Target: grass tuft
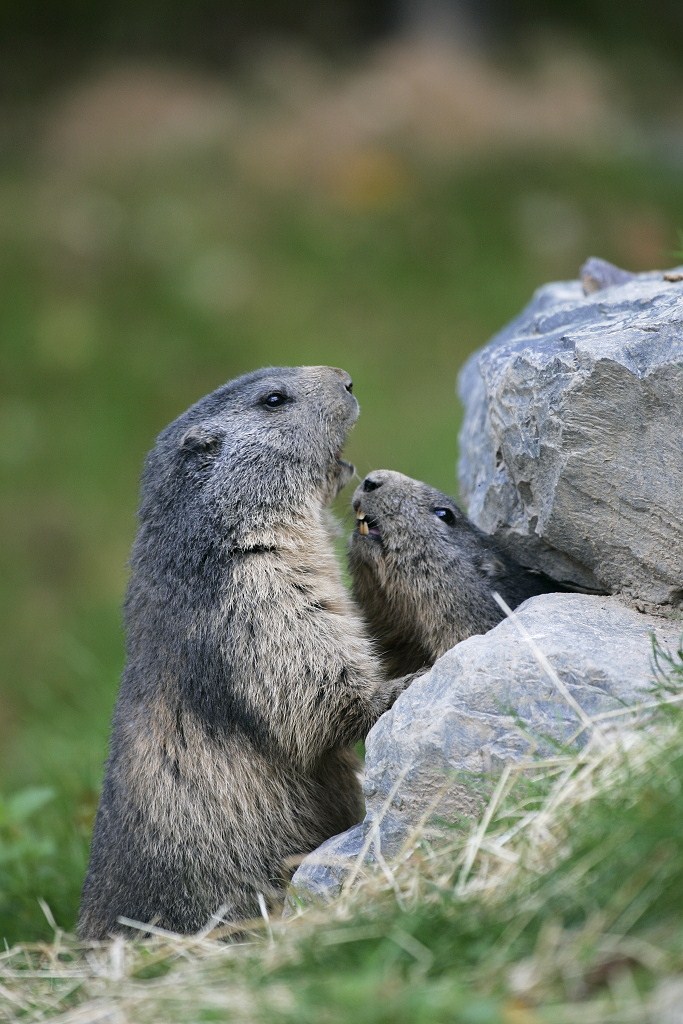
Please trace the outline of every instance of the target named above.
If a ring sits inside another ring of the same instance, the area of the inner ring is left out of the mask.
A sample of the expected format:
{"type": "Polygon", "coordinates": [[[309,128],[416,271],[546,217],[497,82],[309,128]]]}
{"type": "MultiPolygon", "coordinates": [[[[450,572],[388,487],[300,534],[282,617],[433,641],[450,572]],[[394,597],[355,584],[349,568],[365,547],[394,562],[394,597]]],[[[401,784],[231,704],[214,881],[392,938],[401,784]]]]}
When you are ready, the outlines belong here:
{"type": "Polygon", "coordinates": [[[358,874],[355,885],[330,906],[311,908],[290,919],[254,921],[247,941],[235,946],[203,933],[191,938],[161,934],[144,943],[123,940],[85,945],[56,930],[52,942],[15,946],[0,955],[0,1019],[15,1020],[176,1022],[226,1020],[307,1024],[353,1020],[359,1024],[438,1022],[510,1024],[597,1022],[657,1021],[683,967],[683,858],[683,711],[671,698],[680,696],[679,651],[666,678],[666,713],[656,715],[647,730],[596,733],[582,751],[507,767],[483,817],[468,833],[455,831],[437,848],[417,832],[395,861],[358,874]]]}

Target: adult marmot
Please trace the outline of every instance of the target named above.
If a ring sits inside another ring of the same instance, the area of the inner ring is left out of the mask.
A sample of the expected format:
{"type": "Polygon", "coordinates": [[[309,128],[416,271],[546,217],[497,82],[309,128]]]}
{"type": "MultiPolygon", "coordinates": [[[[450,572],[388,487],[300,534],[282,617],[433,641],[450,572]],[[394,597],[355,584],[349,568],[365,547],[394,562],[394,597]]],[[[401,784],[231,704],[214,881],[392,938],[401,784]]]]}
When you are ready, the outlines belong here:
{"type": "Polygon", "coordinates": [[[354,471],[339,455],[359,410],[348,374],[330,367],[262,369],[232,381],[199,401],[161,433],[145,464],[139,519],[125,609],[127,660],[114,717],[110,751],[81,904],[79,931],[83,938],[102,938],[122,928],[119,916],[185,933],[203,928],[216,912],[228,921],[250,918],[279,897],[291,861],[363,817],[355,756],[350,749],[392,703],[407,681],[385,682],[359,616],[343,585],[333,552],[325,509],[354,471]]]}
{"type": "Polygon", "coordinates": [[[505,616],[491,595],[495,589],[513,609],[532,595],[562,590],[564,586],[515,562],[465,516],[453,499],[422,482],[393,471],[377,470],[368,475],[354,494],[352,502],[358,525],[352,536],[349,553],[354,595],[365,615],[373,636],[378,640],[386,669],[390,674],[416,671],[429,665],[459,641],[492,628],[505,616]]]}

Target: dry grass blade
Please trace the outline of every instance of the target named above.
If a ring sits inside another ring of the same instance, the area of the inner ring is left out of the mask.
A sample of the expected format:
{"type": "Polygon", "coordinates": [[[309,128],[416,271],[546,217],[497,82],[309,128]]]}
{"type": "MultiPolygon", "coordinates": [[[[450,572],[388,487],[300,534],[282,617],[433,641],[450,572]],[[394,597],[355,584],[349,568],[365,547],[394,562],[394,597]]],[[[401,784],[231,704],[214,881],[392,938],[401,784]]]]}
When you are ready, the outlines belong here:
{"type": "Polygon", "coordinates": [[[464,862],[459,875],[456,887],[456,893],[460,896],[464,895],[472,867],[478,854],[482,847],[483,840],[495,812],[498,808],[504,796],[508,792],[511,775],[510,765],[506,765],[501,775],[479,824],[475,829],[467,843],[464,862]]]}
{"type": "Polygon", "coordinates": [[[344,883],[343,891],[347,891],[354,885],[363,867],[368,853],[373,846],[381,852],[381,843],[379,825],[386,815],[401,785],[405,779],[409,769],[405,767],[399,774],[384,802],[379,813],[370,826],[367,836],[355,862],[344,883]]]}

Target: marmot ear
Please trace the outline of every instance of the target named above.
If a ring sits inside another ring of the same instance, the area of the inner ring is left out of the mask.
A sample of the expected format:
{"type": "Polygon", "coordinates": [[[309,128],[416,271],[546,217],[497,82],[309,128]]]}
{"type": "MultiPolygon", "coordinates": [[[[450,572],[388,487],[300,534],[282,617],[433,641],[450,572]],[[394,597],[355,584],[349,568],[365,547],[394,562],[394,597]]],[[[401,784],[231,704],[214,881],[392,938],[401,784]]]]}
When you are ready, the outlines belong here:
{"type": "Polygon", "coordinates": [[[219,450],[223,440],[223,434],[212,429],[200,425],[188,429],[181,439],[180,448],[182,452],[209,456],[214,454],[219,450]]]}
{"type": "Polygon", "coordinates": [[[501,577],[505,572],[505,563],[492,552],[486,552],[477,559],[479,569],[486,578],[493,579],[501,577]]]}

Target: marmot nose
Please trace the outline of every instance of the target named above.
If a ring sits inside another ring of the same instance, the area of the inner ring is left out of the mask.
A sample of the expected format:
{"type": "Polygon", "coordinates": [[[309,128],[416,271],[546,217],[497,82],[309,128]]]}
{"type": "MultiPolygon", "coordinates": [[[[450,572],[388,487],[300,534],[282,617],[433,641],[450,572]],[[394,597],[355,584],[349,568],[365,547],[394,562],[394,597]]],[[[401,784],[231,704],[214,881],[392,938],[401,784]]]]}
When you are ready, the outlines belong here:
{"type": "Polygon", "coordinates": [[[340,368],[332,367],[332,371],[340,377],[341,377],[345,389],[348,393],[352,393],[353,385],[352,379],[348,372],[340,368]]]}
{"type": "Polygon", "coordinates": [[[377,479],[367,475],[362,484],[362,490],[367,493],[373,491],[377,489],[382,485],[382,481],[377,479]]]}

